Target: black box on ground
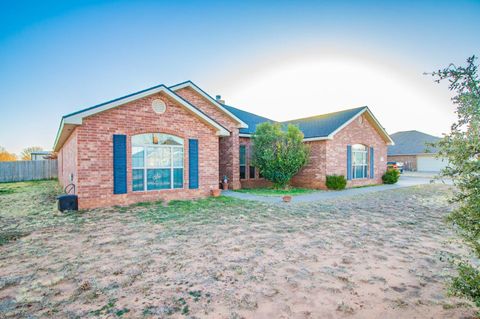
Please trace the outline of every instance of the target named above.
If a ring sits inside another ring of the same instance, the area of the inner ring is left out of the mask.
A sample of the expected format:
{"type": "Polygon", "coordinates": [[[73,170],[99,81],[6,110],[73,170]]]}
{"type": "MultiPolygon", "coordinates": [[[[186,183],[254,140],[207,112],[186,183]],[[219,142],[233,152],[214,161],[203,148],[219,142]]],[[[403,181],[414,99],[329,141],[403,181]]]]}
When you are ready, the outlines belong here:
{"type": "Polygon", "coordinates": [[[69,194],[65,194],[57,197],[58,203],[58,210],[62,212],[68,210],[78,211],[78,197],[77,195],[69,194]]]}

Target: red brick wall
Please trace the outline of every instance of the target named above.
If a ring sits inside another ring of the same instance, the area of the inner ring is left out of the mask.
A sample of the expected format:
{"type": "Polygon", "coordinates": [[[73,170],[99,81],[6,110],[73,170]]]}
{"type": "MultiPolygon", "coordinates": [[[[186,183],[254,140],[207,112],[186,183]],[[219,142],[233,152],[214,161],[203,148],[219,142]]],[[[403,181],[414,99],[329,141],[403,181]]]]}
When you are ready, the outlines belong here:
{"type": "Polygon", "coordinates": [[[81,209],[115,205],[125,205],[141,201],[181,199],[190,199],[202,197],[209,195],[211,189],[218,189],[219,163],[219,142],[214,129],[164,94],[162,93],[134,101],[122,106],[85,118],[82,125],[77,128],[78,156],[78,185],[79,205],[81,209]],[[143,192],[132,192],[131,177],[131,135],[155,132],[175,135],[184,139],[184,189],[160,190],[143,192]],[[127,134],[127,176],[128,194],[113,194],[113,173],[112,138],[113,134],[127,134]],[[193,190],[188,189],[188,138],[199,139],[199,189],[193,190]],[[151,101],[159,97],[168,105],[165,114],[157,114],[152,110],[151,101]]]}
{"type": "Polygon", "coordinates": [[[77,184],[77,129],[75,129],[64,144],[62,148],[58,153],[58,179],[61,186],[64,187],[71,183],[77,184]],[[71,176],[74,176],[72,181],[71,176]]]}
{"type": "Polygon", "coordinates": [[[229,180],[229,188],[236,189],[240,188],[239,169],[239,145],[238,141],[239,137],[239,132],[238,128],[239,124],[224,112],[190,87],[185,87],[174,92],[194,105],[227,129],[231,132],[231,136],[220,138],[220,151],[219,174],[219,182],[225,174],[229,180]]]}
{"type": "Polygon", "coordinates": [[[297,174],[292,178],[291,185],[297,187],[311,188],[318,189],[325,189],[326,171],[326,141],[313,141],[305,143],[310,146],[310,155],[309,160],[306,166],[297,174]]]}
{"type": "MultiPolygon", "coordinates": [[[[335,135],[333,140],[327,140],[326,145],[326,174],[329,175],[337,174],[346,176],[347,172],[347,145],[362,144],[368,147],[373,147],[375,156],[374,163],[374,179],[369,178],[352,180],[348,181],[347,187],[368,185],[371,184],[382,184],[381,176],[385,173],[386,169],[387,153],[387,147],[386,143],[382,138],[366,116],[364,115],[357,118],[335,135]]],[[[367,173],[370,177],[370,172],[367,173]]]]}

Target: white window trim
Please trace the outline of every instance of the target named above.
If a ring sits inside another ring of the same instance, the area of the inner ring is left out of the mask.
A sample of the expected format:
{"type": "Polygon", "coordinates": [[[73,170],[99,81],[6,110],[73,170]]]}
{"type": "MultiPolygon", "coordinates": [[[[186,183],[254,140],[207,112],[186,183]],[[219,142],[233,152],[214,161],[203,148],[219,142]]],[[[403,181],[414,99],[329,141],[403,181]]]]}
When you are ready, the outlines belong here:
{"type": "Polygon", "coordinates": [[[132,180],[132,192],[153,191],[159,191],[177,189],[184,189],[184,183],[185,171],[184,166],[185,154],[183,145],[166,145],[144,144],[132,144],[132,150],[134,146],[143,148],[144,167],[133,167],[133,156],[132,159],[132,177],[134,169],[143,170],[144,180],[144,186],[143,190],[133,190],[133,177],[132,180]],[[170,188],[158,189],[154,189],[148,190],[147,187],[148,182],[147,179],[147,169],[170,169],[170,188]],[[147,147],[156,148],[166,148],[170,149],[170,167],[147,167],[147,147]],[[173,149],[181,149],[183,154],[182,159],[182,166],[175,166],[173,163],[173,149]],[[182,168],[182,187],[174,187],[174,169],[179,169],[177,168],[182,168]]]}
{"type": "Polygon", "coordinates": [[[368,160],[368,147],[361,145],[365,147],[365,150],[354,150],[352,146],[352,179],[367,179],[368,177],[368,165],[369,167],[368,160]],[[355,153],[360,153],[364,154],[365,162],[361,164],[355,164],[355,153]],[[356,167],[363,167],[362,172],[365,172],[365,176],[360,177],[356,177],[356,167]]]}

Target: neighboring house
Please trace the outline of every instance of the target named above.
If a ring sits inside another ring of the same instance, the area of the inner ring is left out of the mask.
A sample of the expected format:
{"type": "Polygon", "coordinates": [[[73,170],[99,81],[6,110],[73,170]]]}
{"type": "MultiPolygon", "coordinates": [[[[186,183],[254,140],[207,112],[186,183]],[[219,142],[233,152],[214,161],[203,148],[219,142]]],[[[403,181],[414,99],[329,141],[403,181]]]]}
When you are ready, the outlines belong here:
{"type": "Polygon", "coordinates": [[[438,172],[447,165],[447,161],[437,158],[436,155],[438,151],[435,147],[429,146],[426,144],[437,142],[441,138],[414,130],[394,133],[390,136],[396,144],[388,147],[388,161],[393,161],[404,162],[404,170],[424,172],[438,172]]]}
{"type": "MultiPolygon", "coordinates": [[[[160,85],[97,105],[62,117],[54,148],[58,157],[59,181],[64,186],[70,183],[75,183],[80,209],[114,205],[125,205],[141,201],[157,200],[190,199],[208,196],[212,189],[217,189],[223,176],[228,176],[230,188],[253,187],[268,184],[250,161],[250,140],[257,124],[271,120],[224,104],[220,99],[214,99],[190,80],[170,87],[160,85]]],[[[286,122],[298,125],[305,135],[305,142],[311,145],[310,162],[291,182],[297,186],[317,188],[325,188],[326,175],[335,174],[347,176],[349,187],[381,183],[381,177],[386,169],[387,145],[394,143],[366,106],[339,112],[286,122]]]]}
{"type": "Polygon", "coordinates": [[[33,151],[35,152],[31,152],[31,160],[35,161],[40,160],[46,160],[51,158],[52,152],[50,151],[33,151]]]}

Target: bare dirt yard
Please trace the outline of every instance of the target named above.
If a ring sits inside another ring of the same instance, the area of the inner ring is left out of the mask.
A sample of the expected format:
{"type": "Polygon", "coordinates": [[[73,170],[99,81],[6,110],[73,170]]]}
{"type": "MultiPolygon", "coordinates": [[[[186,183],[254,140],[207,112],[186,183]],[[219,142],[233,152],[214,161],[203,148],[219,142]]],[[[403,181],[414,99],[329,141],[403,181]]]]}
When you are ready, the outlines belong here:
{"type": "Polygon", "coordinates": [[[141,204],[128,207],[116,207],[64,214],[55,210],[56,181],[0,184],[0,318],[254,318],[474,318],[475,310],[468,302],[447,295],[448,283],[454,269],[446,259],[451,254],[462,254],[464,249],[443,219],[450,209],[446,199],[452,190],[446,186],[428,185],[381,192],[317,203],[270,205],[221,197],[193,202],[171,202],[167,207],[161,203],[141,204]]]}

